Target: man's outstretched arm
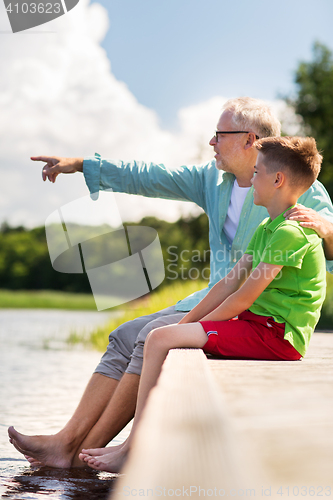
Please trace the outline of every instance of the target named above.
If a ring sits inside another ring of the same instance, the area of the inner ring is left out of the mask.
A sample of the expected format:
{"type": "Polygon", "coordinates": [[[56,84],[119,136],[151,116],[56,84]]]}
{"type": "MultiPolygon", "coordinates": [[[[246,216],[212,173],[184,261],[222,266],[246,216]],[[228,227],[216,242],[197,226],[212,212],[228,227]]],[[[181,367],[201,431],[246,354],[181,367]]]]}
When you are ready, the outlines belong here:
{"type": "Polygon", "coordinates": [[[96,153],[93,157],[77,158],[54,157],[44,156],[32,157],[32,161],[42,161],[46,163],[43,168],[43,179],[54,183],[59,173],[74,173],[78,171],[83,172],[87,186],[91,194],[111,188],[113,191],[150,197],[193,202],[206,210],[206,195],[209,191],[210,186],[214,187],[216,183],[216,170],[213,162],[209,162],[205,165],[199,165],[181,166],[172,170],[161,163],[138,161],[107,160],[96,153]]]}
{"type": "Polygon", "coordinates": [[[43,168],[42,172],[42,176],[43,180],[49,179],[50,182],[54,183],[57,177],[60,173],[71,174],[69,173],[83,172],[83,158],[70,158],[54,156],[55,157],[41,156],[31,157],[31,160],[35,161],[39,161],[46,162],[46,164],[43,168]]]}

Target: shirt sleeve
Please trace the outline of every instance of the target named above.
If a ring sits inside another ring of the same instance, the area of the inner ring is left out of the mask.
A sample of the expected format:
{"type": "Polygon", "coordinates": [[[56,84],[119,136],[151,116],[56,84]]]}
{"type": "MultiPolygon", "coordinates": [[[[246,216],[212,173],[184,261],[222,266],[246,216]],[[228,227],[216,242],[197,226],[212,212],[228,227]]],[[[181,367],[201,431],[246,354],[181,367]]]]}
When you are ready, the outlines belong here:
{"type": "Polygon", "coordinates": [[[118,160],[109,160],[103,159],[97,154],[93,157],[84,158],[83,169],[86,183],[93,198],[97,199],[99,190],[112,189],[116,192],[120,192],[145,196],[184,201],[190,201],[195,203],[206,210],[207,176],[207,170],[211,164],[194,166],[183,166],[176,169],[168,169],[162,164],[149,163],[136,161],[126,162],[118,160]]]}
{"type": "Polygon", "coordinates": [[[304,256],[308,249],[310,243],[300,227],[297,225],[288,223],[280,226],[272,235],[261,257],[261,262],[269,263],[270,264],[301,268],[304,256]]]}
{"type": "MultiPolygon", "coordinates": [[[[333,209],[332,202],[329,195],[327,191],[321,182],[315,181],[311,187],[299,198],[298,202],[303,205],[309,208],[313,209],[333,224],[333,209]]],[[[326,267],[327,271],[333,274],[333,260],[326,260],[326,267]]]]}

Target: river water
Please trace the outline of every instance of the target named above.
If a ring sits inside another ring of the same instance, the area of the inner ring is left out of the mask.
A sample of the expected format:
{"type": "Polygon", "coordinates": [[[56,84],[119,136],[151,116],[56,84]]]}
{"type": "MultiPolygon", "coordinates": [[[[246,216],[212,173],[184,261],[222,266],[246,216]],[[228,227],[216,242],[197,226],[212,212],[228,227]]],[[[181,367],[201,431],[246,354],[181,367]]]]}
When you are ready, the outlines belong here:
{"type": "MultiPolygon", "coordinates": [[[[69,348],[65,341],[71,331],[87,331],[95,325],[106,322],[111,313],[61,311],[57,310],[0,310],[0,497],[15,500],[42,500],[47,495],[49,499],[76,500],[87,498],[94,500],[105,500],[114,485],[115,475],[84,469],[68,469],[64,470],[45,467],[33,469],[20,453],[8,442],[7,427],[12,424],[21,432],[29,434],[51,434],[57,432],[67,421],[72,414],[87,383],[100,357],[100,353],[78,347],[69,348]]],[[[128,436],[128,428],[114,440],[116,445],[128,436]]]]}

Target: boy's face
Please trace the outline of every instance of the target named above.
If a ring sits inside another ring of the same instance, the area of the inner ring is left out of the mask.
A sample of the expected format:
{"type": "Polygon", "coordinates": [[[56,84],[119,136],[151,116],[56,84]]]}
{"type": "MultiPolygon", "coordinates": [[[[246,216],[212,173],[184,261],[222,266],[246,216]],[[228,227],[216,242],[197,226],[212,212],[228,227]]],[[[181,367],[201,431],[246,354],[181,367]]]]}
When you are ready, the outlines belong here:
{"type": "Polygon", "coordinates": [[[251,182],[254,188],[253,197],[254,195],[254,204],[267,207],[273,196],[275,192],[274,185],[276,177],[276,172],[271,173],[267,172],[266,166],[264,164],[264,156],[259,151],[258,155],[255,168],[255,172],[251,180],[251,182]]]}

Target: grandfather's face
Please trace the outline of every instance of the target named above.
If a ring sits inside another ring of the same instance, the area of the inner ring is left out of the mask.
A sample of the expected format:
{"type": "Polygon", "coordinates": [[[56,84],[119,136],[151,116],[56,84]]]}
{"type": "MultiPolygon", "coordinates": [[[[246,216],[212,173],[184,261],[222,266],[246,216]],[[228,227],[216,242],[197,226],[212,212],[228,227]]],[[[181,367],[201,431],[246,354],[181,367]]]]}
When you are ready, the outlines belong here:
{"type": "MultiPolygon", "coordinates": [[[[218,134],[218,142],[215,136],[213,136],[209,143],[214,149],[217,169],[232,173],[235,173],[235,169],[237,165],[241,146],[241,134],[218,134]]],[[[236,130],[235,126],[232,122],[232,113],[229,111],[224,111],[219,120],[217,126],[217,131],[231,131],[236,130]]]]}

